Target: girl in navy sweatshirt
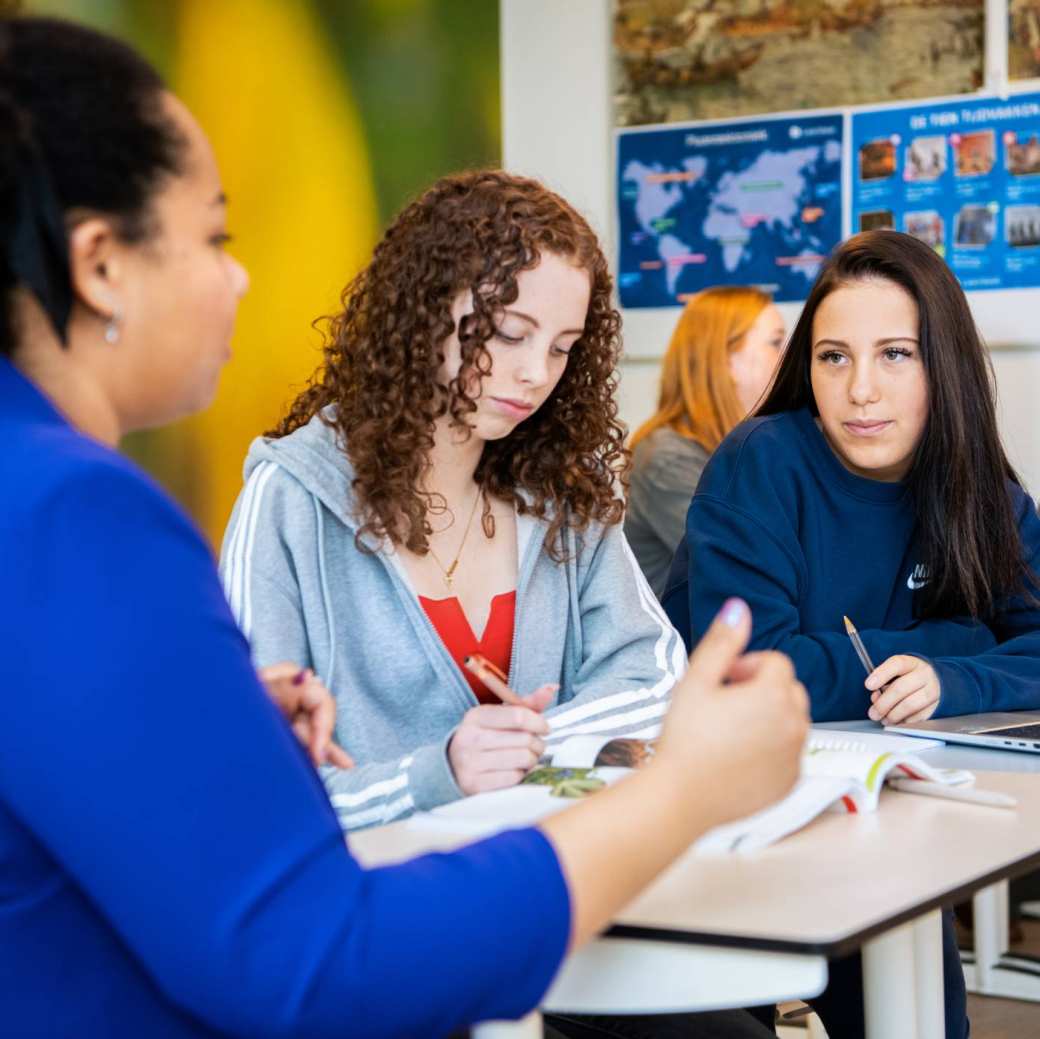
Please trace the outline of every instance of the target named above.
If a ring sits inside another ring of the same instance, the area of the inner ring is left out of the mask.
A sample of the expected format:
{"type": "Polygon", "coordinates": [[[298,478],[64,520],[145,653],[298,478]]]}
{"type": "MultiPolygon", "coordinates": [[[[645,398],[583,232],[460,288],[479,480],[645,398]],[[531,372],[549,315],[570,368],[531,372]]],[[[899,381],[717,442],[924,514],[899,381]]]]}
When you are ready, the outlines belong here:
{"type": "MultiPolygon", "coordinates": [[[[755,611],[752,647],[789,653],[809,692],[815,721],[869,718],[891,724],[936,716],[1040,706],[1040,613],[1036,575],[1040,562],[1040,520],[1000,446],[989,362],[958,281],[933,250],[906,234],[878,230],[854,236],[826,263],[806,303],[770,392],[755,416],[729,434],[707,466],[688,511],[686,536],[674,560],[663,602],[671,619],[691,644],[701,637],[724,588],[745,596],[755,611]],[[877,669],[866,675],[844,630],[843,615],[854,620],[877,669]]],[[[833,965],[827,994],[814,1002],[831,1034],[861,1035],[862,1009],[857,956],[833,965]]],[[[949,918],[944,927],[947,1037],[958,1039],[967,1033],[963,980],[949,918]]]]}
{"type": "Polygon", "coordinates": [[[983,711],[1040,708],[1040,608],[1036,575],[1040,566],[1040,520],[1000,445],[990,367],[963,292],[947,265],[928,247],[904,233],[877,231],[854,236],[835,253],[817,279],[764,405],[724,441],[707,467],[689,509],[685,541],[674,561],[664,599],[668,615],[691,644],[701,636],[719,602],[736,589],[754,610],[753,646],[787,652],[809,692],[815,721],[873,718],[890,724],[983,711]],[[842,625],[845,614],[857,625],[877,669],[866,676],[842,625]]]}

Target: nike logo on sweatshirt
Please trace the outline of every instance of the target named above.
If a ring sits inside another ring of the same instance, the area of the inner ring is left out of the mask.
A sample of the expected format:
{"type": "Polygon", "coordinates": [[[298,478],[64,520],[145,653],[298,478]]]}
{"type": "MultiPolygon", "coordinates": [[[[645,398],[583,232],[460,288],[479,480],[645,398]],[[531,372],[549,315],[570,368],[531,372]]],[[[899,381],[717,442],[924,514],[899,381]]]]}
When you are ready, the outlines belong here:
{"type": "Polygon", "coordinates": [[[928,570],[927,566],[923,564],[917,564],[907,579],[907,587],[912,591],[918,590],[926,585],[929,579],[928,570]]]}

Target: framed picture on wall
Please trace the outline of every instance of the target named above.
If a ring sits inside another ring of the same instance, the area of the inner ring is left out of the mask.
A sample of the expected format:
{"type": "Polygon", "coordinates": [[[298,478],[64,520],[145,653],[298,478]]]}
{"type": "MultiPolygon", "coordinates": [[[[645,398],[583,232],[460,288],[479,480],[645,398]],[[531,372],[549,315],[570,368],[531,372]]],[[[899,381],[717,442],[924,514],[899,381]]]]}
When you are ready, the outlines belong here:
{"type": "MultiPolygon", "coordinates": [[[[788,0],[760,0],[756,3],[721,3],[710,0],[616,0],[613,31],[616,126],[629,126],[714,119],[972,93],[984,83],[985,0],[859,2],[855,0],[795,3],[788,0]]],[[[1024,9],[1017,19],[1034,60],[1040,60],[1039,0],[1012,1],[1012,7],[1024,9]]]]}

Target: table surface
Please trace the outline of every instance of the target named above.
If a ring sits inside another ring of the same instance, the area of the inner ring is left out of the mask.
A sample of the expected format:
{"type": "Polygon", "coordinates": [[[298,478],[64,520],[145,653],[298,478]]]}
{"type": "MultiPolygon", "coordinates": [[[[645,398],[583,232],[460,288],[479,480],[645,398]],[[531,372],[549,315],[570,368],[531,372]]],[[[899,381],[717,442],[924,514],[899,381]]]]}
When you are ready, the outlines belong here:
{"type": "MultiPolygon", "coordinates": [[[[878,812],[855,815],[827,813],[774,846],[751,854],[685,855],[617,916],[607,935],[836,956],[859,948],[865,941],[932,908],[962,900],[980,888],[1040,866],[1040,777],[1028,773],[988,772],[978,778],[977,787],[1010,793],[1020,801],[1016,809],[1001,809],[885,790],[878,812]]],[[[350,849],[366,865],[393,862],[426,851],[454,847],[470,839],[403,823],[350,834],[350,849]]],[[[1002,752],[1001,759],[1030,757],[1002,752]]]]}

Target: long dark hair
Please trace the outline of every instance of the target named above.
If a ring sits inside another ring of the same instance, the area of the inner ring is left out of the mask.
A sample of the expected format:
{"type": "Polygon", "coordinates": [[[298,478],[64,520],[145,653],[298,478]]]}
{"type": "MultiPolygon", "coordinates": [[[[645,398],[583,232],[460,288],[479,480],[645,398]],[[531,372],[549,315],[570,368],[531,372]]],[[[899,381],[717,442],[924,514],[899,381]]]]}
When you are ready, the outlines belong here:
{"type": "Polygon", "coordinates": [[[959,283],[945,262],[928,246],[912,236],[886,229],[858,233],[840,246],[826,262],[815,283],[791,337],[770,392],[756,413],[764,415],[806,407],[819,414],[810,383],[814,317],[822,301],[837,288],[864,279],[884,279],[901,287],[915,300],[919,314],[919,344],[929,390],[929,416],[907,477],[916,511],[918,544],[930,578],[915,600],[915,611],[920,618],[966,615],[978,618],[993,614],[1000,597],[1026,591],[1031,577],[1023,552],[1007,481],[1020,482],[1005,453],[997,428],[994,379],[990,361],[959,283]]]}
{"type": "Polygon", "coordinates": [[[62,339],[72,302],[68,266],[66,227],[70,212],[102,213],[111,217],[116,231],[127,243],[145,240],[156,231],[150,204],[162,178],[182,171],[185,141],[162,107],[164,86],[157,72],[126,45],[113,38],[63,20],[16,15],[16,5],[0,1],[0,356],[13,353],[18,340],[14,324],[14,289],[22,285],[36,296],[62,339]]]}

